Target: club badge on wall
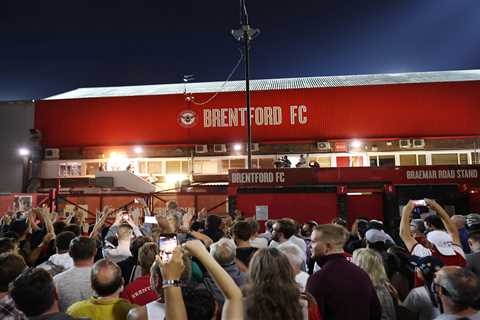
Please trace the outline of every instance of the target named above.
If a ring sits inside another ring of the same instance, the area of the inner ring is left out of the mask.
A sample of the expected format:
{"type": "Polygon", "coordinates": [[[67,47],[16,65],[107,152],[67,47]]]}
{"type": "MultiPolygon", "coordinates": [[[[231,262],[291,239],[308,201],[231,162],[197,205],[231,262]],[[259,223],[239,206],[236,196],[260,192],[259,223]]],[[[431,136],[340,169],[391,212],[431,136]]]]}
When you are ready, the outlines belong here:
{"type": "Polygon", "coordinates": [[[194,127],[197,123],[197,117],[196,113],[192,110],[184,110],[179,114],[177,119],[179,124],[183,127],[186,128],[190,128],[194,127]]]}

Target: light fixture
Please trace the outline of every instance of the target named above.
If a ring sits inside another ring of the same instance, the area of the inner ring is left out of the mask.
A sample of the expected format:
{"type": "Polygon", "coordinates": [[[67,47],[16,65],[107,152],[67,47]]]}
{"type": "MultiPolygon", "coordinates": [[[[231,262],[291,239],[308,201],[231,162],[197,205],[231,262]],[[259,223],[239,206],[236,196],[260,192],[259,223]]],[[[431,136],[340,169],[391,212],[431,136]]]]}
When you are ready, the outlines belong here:
{"type": "Polygon", "coordinates": [[[21,156],[26,156],[30,155],[30,150],[26,148],[21,147],[23,148],[19,148],[18,150],[18,154],[21,156]]]}
{"type": "Polygon", "coordinates": [[[236,145],[235,143],[233,147],[234,151],[241,151],[242,149],[242,144],[237,143],[236,145]]]}
{"type": "Polygon", "coordinates": [[[362,142],[359,140],[353,140],[351,143],[351,147],[354,148],[356,148],[357,149],[362,147],[362,142]]]}
{"type": "Polygon", "coordinates": [[[140,146],[135,146],[133,150],[136,154],[140,154],[143,153],[143,148],[140,146]]]}

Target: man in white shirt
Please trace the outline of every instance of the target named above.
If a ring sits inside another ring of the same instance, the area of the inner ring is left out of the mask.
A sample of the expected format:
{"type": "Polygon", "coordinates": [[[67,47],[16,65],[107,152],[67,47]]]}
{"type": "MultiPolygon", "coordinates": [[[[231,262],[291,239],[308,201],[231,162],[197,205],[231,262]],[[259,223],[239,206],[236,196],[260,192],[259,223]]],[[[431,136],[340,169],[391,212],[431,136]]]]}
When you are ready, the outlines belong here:
{"type": "Polygon", "coordinates": [[[96,252],[96,244],[95,240],[87,237],[76,237],[71,241],[69,253],[74,262],[74,266],[71,268],[57,275],[53,278],[58,294],[60,311],[65,312],[69,306],[76,302],[87,299],[94,294],[91,284],[90,278],[96,252]]]}
{"type": "Polygon", "coordinates": [[[279,245],[277,248],[279,251],[286,255],[294,271],[295,276],[295,280],[300,287],[302,293],[304,292],[309,276],[309,274],[303,271],[302,272],[302,268],[305,264],[306,258],[306,254],[297,246],[287,241],[279,245]]]}
{"type": "Polygon", "coordinates": [[[72,258],[69,253],[69,249],[70,243],[76,236],[73,232],[68,231],[64,231],[57,235],[55,241],[56,250],[56,254],[52,255],[47,261],[38,266],[39,267],[44,269],[47,271],[53,276],[71,268],[74,266],[74,262],[72,258]]]}
{"type": "Polygon", "coordinates": [[[273,227],[272,238],[270,245],[270,247],[276,247],[280,244],[288,241],[298,246],[302,251],[306,253],[306,249],[307,247],[305,241],[301,238],[300,238],[295,235],[297,230],[295,222],[291,219],[285,218],[283,219],[277,220],[273,227]]]}
{"type": "Polygon", "coordinates": [[[118,245],[116,248],[108,248],[103,250],[103,254],[104,258],[107,258],[116,263],[117,263],[126,259],[132,255],[130,248],[131,240],[133,236],[133,231],[132,227],[128,224],[122,224],[118,226],[116,233],[117,233],[118,245]]]}

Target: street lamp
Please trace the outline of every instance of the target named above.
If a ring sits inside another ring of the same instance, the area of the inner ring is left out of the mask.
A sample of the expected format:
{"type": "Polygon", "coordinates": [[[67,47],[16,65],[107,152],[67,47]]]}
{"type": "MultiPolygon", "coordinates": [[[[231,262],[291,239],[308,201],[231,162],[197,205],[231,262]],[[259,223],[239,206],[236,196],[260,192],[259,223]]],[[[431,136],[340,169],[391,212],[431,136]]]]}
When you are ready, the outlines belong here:
{"type": "Polygon", "coordinates": [[[18,149],[18,154],[22,159],[22,192],[26,192],[27,190],[28,183],[29,179],[29,158],[31,153],[30,150],[24,147],[22,147],[18,149]]]}
{"type": "Polygon", "coordinates": [[[23,157],[26,157],[30,155],[30,150],[26,148],[22,147],[18,149],[18,154],[23,157]]]}

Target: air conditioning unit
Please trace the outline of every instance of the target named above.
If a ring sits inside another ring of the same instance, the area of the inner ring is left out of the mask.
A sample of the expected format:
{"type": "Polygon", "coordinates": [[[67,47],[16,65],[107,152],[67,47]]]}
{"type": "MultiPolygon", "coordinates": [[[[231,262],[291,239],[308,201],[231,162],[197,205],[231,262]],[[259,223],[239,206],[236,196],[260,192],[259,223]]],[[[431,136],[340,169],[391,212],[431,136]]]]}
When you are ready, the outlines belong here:
{"type": "Polygon", "coordinates": [[[208,151],[208,146],[206,145],[195,145],[195,153],[199,154],[203,153],[207,153],[208,151]]]}
{"type": "Polygon", "coordinates": [[[399,147],[402,149],[410,149],[412,147],[411,142],[409,139],[401,139],[399,142],[399,147]]]}
{"type": "Polygon", "coordinates": [[[60,150],[57,148],[46,148],[44,151],[44,159],[46,160],[50,160],[59,159],[60,157],[60,150]]]}
{"type": "Polygon", "coordinates": [[[225,144],[214,144],[214,152],[217,153],[223,153],[227,152],[227,148],[225,144]]]}
{"type": "Polygon", "coordinates": [[[413,139],[413,148],[417,148],[422,149],[425,147],[425,140],[423,139],[413,139]]]}
{"type": "Polygon", "coordinates": [[[320,151],[329,151],[331,150],[331,146],[329,142],[317,142],[317,149],[320,151]]]}

